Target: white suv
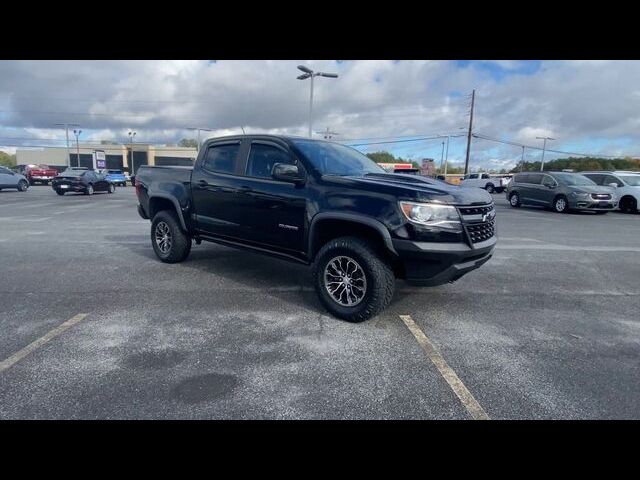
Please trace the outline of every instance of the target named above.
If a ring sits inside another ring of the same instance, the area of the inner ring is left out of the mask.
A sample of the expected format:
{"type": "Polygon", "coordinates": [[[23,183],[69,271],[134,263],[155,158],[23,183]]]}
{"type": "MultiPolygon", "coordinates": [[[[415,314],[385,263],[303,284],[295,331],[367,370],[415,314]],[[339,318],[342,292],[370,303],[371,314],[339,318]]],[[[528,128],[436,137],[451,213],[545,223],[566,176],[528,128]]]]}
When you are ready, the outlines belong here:
{"type": "Polygon", "coordinates": [[[599,185],[615,187],[619,203],[619,207],[621,211],[629,213],[638,213],[638,206],[640,203],[640,172],[612,171],[614,172],[579,172],[583,175],[587,177],[599,185]]]}

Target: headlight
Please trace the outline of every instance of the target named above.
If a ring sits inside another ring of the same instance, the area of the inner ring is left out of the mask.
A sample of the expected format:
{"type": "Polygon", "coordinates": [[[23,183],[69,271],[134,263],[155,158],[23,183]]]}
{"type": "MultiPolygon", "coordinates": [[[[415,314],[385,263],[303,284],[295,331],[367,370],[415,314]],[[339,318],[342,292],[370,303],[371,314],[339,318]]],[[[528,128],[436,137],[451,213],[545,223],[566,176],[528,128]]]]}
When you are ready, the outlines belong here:
{"type": "Polygon", "coordinates": [[[412,222],[418,224],[456,232],[462,231],[460,217],[456,208],[452,206],[437,204],[418,203],[408,202],[399,202],[402,211],[407,219],[412,222]]]}
{"type": "Polygon", "coordinates": [[[585,198],[589,196],[589,193],[580,191],[573,191],[572,194],[575,197],[581,198],[585,198]]]}

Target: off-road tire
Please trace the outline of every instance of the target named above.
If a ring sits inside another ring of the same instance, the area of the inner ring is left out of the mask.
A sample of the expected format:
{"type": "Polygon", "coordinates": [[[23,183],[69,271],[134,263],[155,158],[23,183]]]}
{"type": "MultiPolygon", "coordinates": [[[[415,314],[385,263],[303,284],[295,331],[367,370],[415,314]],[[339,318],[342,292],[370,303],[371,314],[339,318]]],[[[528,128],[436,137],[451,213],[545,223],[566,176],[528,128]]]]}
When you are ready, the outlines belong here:
{"type": "Polygon", "coordinates": [[[151,226],[151,240],[154,251],[159,259],[163,262],[168,263],[177,263],[181,262],[187,258],[190,252],[192,244],[191,238],[182,230],[180,223],[175,213],[168,210],[164,210],[157,213],[154,217],[151,226]],[[156,229],[160,223],[164,223],[168,228],[171,239],[171,245],[167,251],[163,252],[156,239],[156,229]]]}
{"type": "Polygon", "coordinates": [[[350,322],[361,322],[375,316],[386,308],[393,297],[395,285],[395,277],[392,269],[386,260],[364,239],[346,236],[332,239],[321,248],[317,255],[312,268],[312,275],[315,289],[322,304],[332,315],[350,322]],[[343,306],[335,300],[327,290],[324,279],[325,269],[328,263],[340,256],[345,256],[351,258],[357,262],[364,272],[366,280],[366,290],[361,302],[354,306],[343,306]]]}

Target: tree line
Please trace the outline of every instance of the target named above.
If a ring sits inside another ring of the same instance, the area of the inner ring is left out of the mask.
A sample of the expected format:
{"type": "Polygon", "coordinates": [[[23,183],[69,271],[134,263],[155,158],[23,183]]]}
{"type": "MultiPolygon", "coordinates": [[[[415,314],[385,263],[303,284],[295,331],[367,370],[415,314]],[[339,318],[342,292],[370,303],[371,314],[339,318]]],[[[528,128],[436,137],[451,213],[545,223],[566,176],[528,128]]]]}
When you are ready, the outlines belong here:
{"type": "MultiPolygon", "coordinates": [[[[614,159],[610,159],[597,157],[570,157],[566,158],[555,159],[544,163],[544,171],[560,171],[566,169],[570,169],[578,172],[600,170],[606,171],[621,170],[640,171],[640,159],[636,159],[628,157],[614,159]]],[[[514,173],[522,171],[540,171],[541,164],[540,160],[535,162],[520,162],[509,172],[514,173]]]]}

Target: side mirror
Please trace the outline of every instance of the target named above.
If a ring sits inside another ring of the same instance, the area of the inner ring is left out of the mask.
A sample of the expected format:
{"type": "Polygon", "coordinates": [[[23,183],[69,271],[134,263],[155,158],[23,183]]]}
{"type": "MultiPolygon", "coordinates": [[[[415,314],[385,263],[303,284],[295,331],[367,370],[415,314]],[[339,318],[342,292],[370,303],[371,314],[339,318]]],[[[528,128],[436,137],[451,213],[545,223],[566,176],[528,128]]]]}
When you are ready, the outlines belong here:
{"type": "Polygon", "coordinates": [[[276,163],[272,169],[272,177],[277,180],[295,183],[300,183],[304,181],[304,179],[297,165],[286,164],[280,163],[276,163]]]}
{"type": "Polygon", "coordinates": [[[616,188],[618,187],[617,183],[609,183],[608,186],[612,188],[616,188]]]}

